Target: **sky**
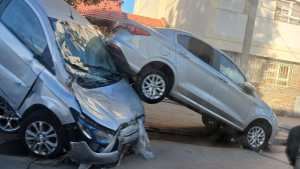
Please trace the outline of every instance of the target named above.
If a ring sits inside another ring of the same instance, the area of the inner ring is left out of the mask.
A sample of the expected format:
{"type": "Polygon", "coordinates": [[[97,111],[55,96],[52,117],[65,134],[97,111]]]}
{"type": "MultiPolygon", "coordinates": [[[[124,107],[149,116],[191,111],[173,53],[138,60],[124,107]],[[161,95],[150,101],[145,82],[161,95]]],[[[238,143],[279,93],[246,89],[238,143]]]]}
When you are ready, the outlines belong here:
{"type": "Polygon", "coordinates": [[[133,12],[135,0],[124,0],[124,5],[123,3],[122,9],[124,12],[131,13],[133,12]]]}

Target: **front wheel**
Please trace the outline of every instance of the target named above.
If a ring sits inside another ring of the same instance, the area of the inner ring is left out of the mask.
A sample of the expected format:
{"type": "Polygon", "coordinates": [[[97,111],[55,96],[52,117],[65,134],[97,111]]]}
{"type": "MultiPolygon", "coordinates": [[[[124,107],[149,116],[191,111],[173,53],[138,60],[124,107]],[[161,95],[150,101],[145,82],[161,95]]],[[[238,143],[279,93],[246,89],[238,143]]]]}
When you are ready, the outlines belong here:
{"type": "Polygon", "coordinates": [[[243,143],[243,147],[254,151],[259,151],[267,148],[268,147],[268,143],[271,135],[271,129],[267,124],[259,122],[257,122],[252,124],[245,130],[245,131],[242,138],[243,143]]]}
{"type": "Polygon", "coordinates": [[[141,99],[147,103],[152,104],[158,103],[159,102],[163,100],[169,93],[172,85],[170,81],[165,73],[159,70],[151,69],[146,69],[138,75],[137,81],[136,84],[136,88],[137,92],[141,99]]]}
{"type": "Polygon", "coordinates": [[[59,121],[52,117],[44,114],[40,112],[37,112],[32,115],[24,120],[24,122],[21,127],[22,128],[21,135],[22,138],[25,146],[29,152],[35,155],[42,157],[54,158],[58,156],[63,152],[64,144],[65,143],[64,138],[63,129],[59,121]]]}

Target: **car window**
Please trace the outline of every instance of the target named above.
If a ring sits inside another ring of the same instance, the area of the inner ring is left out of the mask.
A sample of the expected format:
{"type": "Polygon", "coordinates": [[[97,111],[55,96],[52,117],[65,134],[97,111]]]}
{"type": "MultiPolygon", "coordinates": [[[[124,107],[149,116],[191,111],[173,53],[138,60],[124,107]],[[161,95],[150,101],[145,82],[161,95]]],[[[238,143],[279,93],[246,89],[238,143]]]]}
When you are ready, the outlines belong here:
{"type": "Polygon", "coordinates": [[[216,69],[224,75],[226,76],[233,81],[238,84],[241,84],[245,82],[246,80],[246,79],[242,73],[239,69],[232,61],[219,51],[215,50],[214,52],[215,54],[216,62],[217,62],[215,66],[216,66],[216,69]]]}
{"type": "Polygon", "coordinates": [[[12,0],[2,13],[1,18],[2,23],[26,46],[36,55],[41,56],[45,50],[47,46],[47,44],[46,39],[44,35],[43,30],[38,19],[35,15],[30,7],[23,1],[17,0],[12,0]]]}
{"type": "Polygon", "coordinates": [[[203,61],[208,64],[211,64],[213,59],[213,49],[208,45],[202,41],[192,37],[185,35],[178,35],[178,43],[184,47],[187,50],[195,56],[199,58],[203,61]]]}
{"type": "Polygon", "coordinates": [[[54,68],[54,64],[51,57],[51,54],[48,47],[46,38],[39,20],[32,10],[24,1],[16,0],[10,1],[5,1],[1,4],[0,8],[1,16],[1,21],[20,41],[28,48],[33,52],[35,58],[42,64],[50,71],[54,74],[55,73],[54,68]]]}

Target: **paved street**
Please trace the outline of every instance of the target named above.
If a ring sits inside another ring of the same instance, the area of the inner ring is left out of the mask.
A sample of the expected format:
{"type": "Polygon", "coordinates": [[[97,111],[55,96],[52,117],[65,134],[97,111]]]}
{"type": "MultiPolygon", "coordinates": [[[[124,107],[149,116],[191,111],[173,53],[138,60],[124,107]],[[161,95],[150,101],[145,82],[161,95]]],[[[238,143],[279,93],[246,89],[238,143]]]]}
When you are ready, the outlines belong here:
{"type": "MultiPolygon", "coordinates": [[[[147,117],[147,127],[150,128],[150,135],[152,142],[152,148],[155,154],[156,158],[152,160],[147,161],[138,156],[132,155],[125,158],[117,169],[183,169],[234,169],[291,169],[284,152],[286,147],[279,145],[272,146],[269,152],[257,153],[241,149],[237,143],[226,140],[218,133],[208,133],[203,127],[201,120],[201,116],[183,107],[177,105],[165,103],[154,105],[145,105],[147,117]]],[[[22,145],[19,141],[14,141],[14,137],[0,136],[2,144],[0,144],[0,159],[1,169],[25,169],[29,168],[34,169],[76,169],[75,165],[67,163],[62,163],[61,160],[38,160],[28,157],[22,145]]]]}

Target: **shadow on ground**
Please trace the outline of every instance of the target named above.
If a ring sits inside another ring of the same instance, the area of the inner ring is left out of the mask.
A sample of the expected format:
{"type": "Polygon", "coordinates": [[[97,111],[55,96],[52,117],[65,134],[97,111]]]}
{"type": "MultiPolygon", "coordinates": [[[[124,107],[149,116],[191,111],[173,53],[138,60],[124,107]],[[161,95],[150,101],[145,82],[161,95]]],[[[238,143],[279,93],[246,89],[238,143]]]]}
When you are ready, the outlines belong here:
{"type": "Polygon", "coordinates": [[[152,128],[148,129],[148,132],[151,140],[162,140],[176,142],[187,144],[200,145],[202,145],[214,147],[239,147],[240,145],[236,139],[233,139],[233,137],[221,131],[211,133],[211,132],[207,131],[207,129],[203,127],[195,127],[191,128],[174,128],[166,130],[152,128]]]}
{"type": "Polygon", "coordinates": [[[28,153],[24,147],[22,142],[16,135],[10,134],[6,134],[0,133],[0,154],[2,155],[19,156],[28,156],[28,153]]]}

